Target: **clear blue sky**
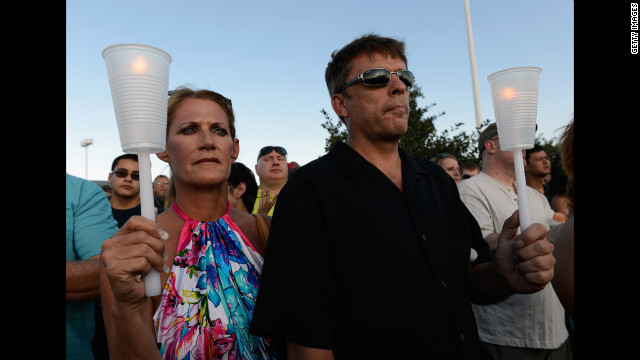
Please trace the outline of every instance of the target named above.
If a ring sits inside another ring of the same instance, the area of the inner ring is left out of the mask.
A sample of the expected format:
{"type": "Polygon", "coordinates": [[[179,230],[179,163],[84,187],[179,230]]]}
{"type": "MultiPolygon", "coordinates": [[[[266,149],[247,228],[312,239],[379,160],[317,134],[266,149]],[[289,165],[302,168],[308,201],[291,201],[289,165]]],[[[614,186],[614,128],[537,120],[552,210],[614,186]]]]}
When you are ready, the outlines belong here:
{"type": "MultiPolygon", "coordinates": [[[[324,81],[324,70],[333,52],[360,35],[371,32],[404,40],[407,46],[408,65],[425,97],[418,102],[420,107],[435,103],[428,114],[446,112],[435,123],[438,132],[452,127],[454,123],[464,123],[461,129],[468,132],[474,131],[476,123],[470,61],[463,0],[400,0],[394,1],[350,0],[238,0],[234,1],[200,0],[66,0],[66,171],[73,175],[85,177],[85,149],[79,145],[86,137],[94,140],[88,151],[88,179],[106,181],[112,160],[122,153],[102,50],[111,45],[121,43],[139,43],[157,47],[171,54],[169,89],[184,85],[217,91],[232,99],[236,116],[237,137],[241,140],[239,161],[253,169],[259,149],[266,145],[282,145],[289,151],[289,160],[305,164],[323,155],[327,131],[320,126],[325,120],[320,110],[325,108],[337,122],[324,81]]],[[[550,140],[560,135],[559,129],[571,120],[574,108],[574,0],[469,0],[476,59],[482,119],[495,119],[487,76],[497,71],[517,66],[536,66],[541,68],[538,110],[538,134],[550,140]]],[[[168,166],[152,155],[152,176],[171,173],[168,166]]]]}

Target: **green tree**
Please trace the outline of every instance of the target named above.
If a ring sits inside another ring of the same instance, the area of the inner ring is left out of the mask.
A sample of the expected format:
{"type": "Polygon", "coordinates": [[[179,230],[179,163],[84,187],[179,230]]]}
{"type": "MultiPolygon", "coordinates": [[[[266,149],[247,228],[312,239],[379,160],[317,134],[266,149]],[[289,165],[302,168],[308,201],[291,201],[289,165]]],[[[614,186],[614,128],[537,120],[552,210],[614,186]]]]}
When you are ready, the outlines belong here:
{"type": "MultiPolygon", "coordinates": [[[[454,134],[463,123],[457,123],[450,129],[437,133],[434,123],[439,117],[445,114],[445,111],[427,117],[428,110],[437,104],[433,103],[422,108],[418,107],[417,100],[424,97],[419,86],[415,86],[410,90],[409,104],[410,112],[407,131],[400,141],[399,146],[409,154],[415,157],[430,159],[435,157],[439,153],[445,153],[455,156],[459,161],[468,160],[478,162],[477,147],[477,130],[470,134],[463,131],[454,134]]],[[[337,141],[346,141],[347,137],[346,127],[339,119],[336,124],[326,111],[322,108],[321,112],[326,120],[321,126],[328,131],[329,136],[326,140],[325,150],[327,153],[337,141]]],[[[482,125],[482,127],[489,123],[488,118],[482,125]]]]}

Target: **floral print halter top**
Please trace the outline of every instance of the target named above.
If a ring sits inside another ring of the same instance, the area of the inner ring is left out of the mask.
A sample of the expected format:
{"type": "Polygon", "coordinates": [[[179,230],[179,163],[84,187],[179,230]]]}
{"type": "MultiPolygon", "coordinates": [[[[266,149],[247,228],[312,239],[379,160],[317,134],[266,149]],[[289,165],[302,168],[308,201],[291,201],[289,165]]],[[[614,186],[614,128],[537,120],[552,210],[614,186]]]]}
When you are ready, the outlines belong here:
{"type": "Polygon", "coordinates": [[[189,219],[173,202],[172,209],[186,221],[180,235],[177,251],[169,277],[163,291],[160,305],[154,317],[157,339],[163,359],[276,359],[275,348],[271,340],[249,334],[249,325],[252,319],[263,261],[261,257],[229,216],[230,206],[224,216],[215,221],[205,222],[189,219]]]}

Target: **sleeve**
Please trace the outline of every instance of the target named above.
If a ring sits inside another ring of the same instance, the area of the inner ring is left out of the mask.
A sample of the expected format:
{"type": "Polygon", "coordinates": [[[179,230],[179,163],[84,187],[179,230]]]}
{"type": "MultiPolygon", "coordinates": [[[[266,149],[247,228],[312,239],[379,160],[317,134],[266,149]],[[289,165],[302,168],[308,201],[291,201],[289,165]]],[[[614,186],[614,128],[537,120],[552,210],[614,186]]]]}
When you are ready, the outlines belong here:
{"type": "Polygon", "coordinates": [[[89,182],[85,182],[81,186],[78,203],[73,215],[74,241],[74,250],[83,261],[100,253],[103,242],[114,234],[118,230],[117,223],[113,217],[110,204],[104,193],[104,191],[94,184],[89,182]]]}
{"type": "Polygon", "coordinates": [[[325,217],[318,190],[313,186],[313,181],[298,176],[289,180],[278,196],[278,205],[273,216],[263,270],[251,328],[252,333],[266,337],[281,337],[304,346],[326,349],[332,348],[331,338],[334,331],[336,311],[336,287],[332,273],[331,258],[325,217]]]}
{"type": "Polygon", "coordinates": [[[498,229],[495,229],[491,215],[491,210],[484,194],[480,190],[478,186],[471,186],[467,183],[461,183],[459,187],[460,198],[476,220],[481,230],[483,239],[492,233],[499,233],[498,229]]]}

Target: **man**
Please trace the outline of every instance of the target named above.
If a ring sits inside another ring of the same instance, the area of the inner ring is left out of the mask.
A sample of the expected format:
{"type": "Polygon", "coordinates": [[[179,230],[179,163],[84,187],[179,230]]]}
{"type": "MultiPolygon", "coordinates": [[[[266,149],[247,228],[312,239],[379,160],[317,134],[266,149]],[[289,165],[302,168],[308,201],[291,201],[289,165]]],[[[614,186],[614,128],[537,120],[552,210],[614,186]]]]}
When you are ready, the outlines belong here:
{"type": "Polygon", "coordinates": [[[545,151],[544,148],[537,144],[535,144],[533,148],[525,150],[525,164],[524,168],[527,186],[531,187],[546,195],[546,188],[548,187],[544,179],[549,176],[551,172],[551,163],[548,156],[545,151]]]}
{"type": "Polygon", "coordinates": [[[460,162],[460,166],[461,176],[461,181],[472,177],[476,175],[480,172],[480,168],[479,165],[472,161],[468,160],[460,162]]]}
{"type": "Polygon", "coordinates": [[[276,201],[280,191],[287,181],[289,172],[287,161],[287,152],[282,146],[265,146],[260,150],[255,167],[260,182],[255,202],[252,213],[265,213],[270,216],[273,216],[276,201]]]}
{"type": "MultiPolygon", "coordinates": [[[[571,354],[566,342],[568,335],[564,320],[564,310],[552,286],[547,286],[542,291],[532,294],[515,294],[496,304],[473,304],[481,342],[485,350],[492,359],[529,359],[538,358],[571,359],[571,354]]],[[[515,180],[515,171],[512,151],[502,151],[496,124],[492,123],[479,135],[479,150],[483,163],[483,169],[479,174],[460,183],[458,187],[462,200],[478,222],[483,236],[493,252],[496,247],[498,238],[504,230],[503,223],[518,207],[515,180]]],[[[543,224],[548,231],[554,213],[544,195],[530,187],[526,187],[530,213],[532,222],[543,224]]]]}
{"type": "Polygon", "coordinates": [[[92,344],[95,331],[94,320],[94,302],[100,298],[98,277],[99,271],[99,261],[102,243],[118,230],[117,224],[111,215],[108,202],[102,189],[92,182],[71,175],[67,173],[66,178],[66,354],[67,358],[80,359],[93,359],[92,344]]]}
{"type": "Polygon", "coordinates": [[[164,208],[165,198],[169,183],[169,178],[165,175],[158,175],[154,180],[153,185],[154,203],[156,207],[164,208]]]}
{"type": "Polygon", "coordinates": [[[453,359],[477,359],[480,346],[470,300],[489,303],[501,300],[514,292],[535,292],[544,287],[553,275],[552,245],[544,239],[545,229],[539,224],[533,224],[521,238],[523,247],[516,251],[515,231],[519,223],[516,215],[508,221],[501,236],[494,263],[473,217],[461,202],[455,184],[444,170],[429,160],[410,157],[398,147],[399,140],[407,130],[409,110],[409,87],[414,85],[413,75],[408,71],[403,42],[374,35],[364,35],[333,54],[325,75],[333,109],[346,124],[348,135],[347,143],[338,142],[328,154],[299,168],[280,192],[276,214],[273,218],[258,297],[251,326],[253,333],[286,339],[289,359],[393,359],[408,358],[453,359]],[[471,248],[478,254],[470,264],[471,248]]]}
{"type": "MultiPolygon", "coordinates": [[[[138,154],[123,154],[114,159],[112,163],[111,171],[108,176],[108,181],[112,189],[112,194],[109,201],[111,205],[113,216],[118,223],[118,227],[122,227],[129,218],[134,215],[141,215],[140,185],[139,178],[138,154]]],[[[163,208],[156,205],[156,209],[158,214],[162,212],[163,208]]]]}

